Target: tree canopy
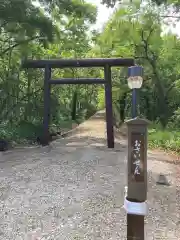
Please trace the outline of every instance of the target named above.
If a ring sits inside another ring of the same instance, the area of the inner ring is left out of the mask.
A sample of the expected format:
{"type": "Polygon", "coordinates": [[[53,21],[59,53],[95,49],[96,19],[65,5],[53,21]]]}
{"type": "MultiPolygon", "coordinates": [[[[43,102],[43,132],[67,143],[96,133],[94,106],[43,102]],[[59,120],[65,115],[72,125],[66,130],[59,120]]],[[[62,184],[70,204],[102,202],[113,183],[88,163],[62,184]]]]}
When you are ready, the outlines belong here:
{"type": "MultiPolygon", "coordinates": [[[[138,2],[137,1],[129,0],[130,1],[124,0],[102,0],[102,4],[106,4],[109,7],[114,7],[116,3],[125,3],[130,4],[134,2],[138,2]]],[[[177,7],[179,7],[180,3],[180,1],[178,0],[153,0],[151,1],[157,4],[157,5],[161,5],[163,4],[168,5],[172,5],[172,4],[177,7]]],[[[142,0],[139,2],[143,2],[142,0]]]]}

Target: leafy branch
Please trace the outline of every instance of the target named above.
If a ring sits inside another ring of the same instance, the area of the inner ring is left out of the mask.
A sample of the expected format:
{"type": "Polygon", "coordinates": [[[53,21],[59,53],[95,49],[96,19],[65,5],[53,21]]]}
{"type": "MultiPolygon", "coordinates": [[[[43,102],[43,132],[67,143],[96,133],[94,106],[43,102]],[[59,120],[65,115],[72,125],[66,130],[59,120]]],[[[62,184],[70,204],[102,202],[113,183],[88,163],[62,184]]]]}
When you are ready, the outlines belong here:
{"type": "Polygon", "coordinates": [[[17,42],[13,45],[12,45],[1,52],[0,56],[2,57],[2,56],[10,51],[11,51],[15,48],[21,45],[26,44],[32,41],[37,40],[41,40],[46,38],[40,36],[36,36],[25,40],[20,40],[22,41],[17,42]]]}

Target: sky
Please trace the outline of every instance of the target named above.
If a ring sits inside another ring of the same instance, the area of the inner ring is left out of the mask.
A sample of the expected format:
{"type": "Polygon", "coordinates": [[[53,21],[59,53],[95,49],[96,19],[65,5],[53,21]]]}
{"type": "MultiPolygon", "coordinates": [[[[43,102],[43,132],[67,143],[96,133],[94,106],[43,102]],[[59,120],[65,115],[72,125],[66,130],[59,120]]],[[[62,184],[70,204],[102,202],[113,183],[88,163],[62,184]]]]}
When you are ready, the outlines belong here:
{"type": "Polygon", "coordinates": [[[102,1],[100,0],[86,0],[86,2],[93,3],[91,4],[97,5],[98,9],[97,23],[96,23],[95,27],[98,29],[100,29],[105,22],[107,22],[108,19],[111,15],[113,11],[114,10],[109,8],[109,10],[104,4],[103,6],[100,2],[102,1]]]}
{"type": "MultiPolygon", "coordinates": [[[[113,12],[113,9],[108,8],[104,5],[100,4],[101,0],[86,0],[86,1],[95,5],[97,5],[98,9],[97,24],[96,22],[95,28],[100,29],[101,29],[102,26],[106,23],[113,12]]],[[[175,27],[170,27],[170,30],[174,33],[178,34],[180,37],[180,22],[178,23],[177,23],[175,27]]]]}

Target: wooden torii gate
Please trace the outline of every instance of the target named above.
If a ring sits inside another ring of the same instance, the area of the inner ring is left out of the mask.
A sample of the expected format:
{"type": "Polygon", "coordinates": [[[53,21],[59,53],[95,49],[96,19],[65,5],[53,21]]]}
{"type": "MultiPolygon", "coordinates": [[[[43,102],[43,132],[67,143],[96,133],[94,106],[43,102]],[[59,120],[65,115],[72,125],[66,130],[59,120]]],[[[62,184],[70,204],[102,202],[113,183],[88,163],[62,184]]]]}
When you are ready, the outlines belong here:
{"type": "Polygon", "coordinates": [[[97,58],[93,59],[70,59],[48,60],[26,60],[22,62],[22,68],[41,68],[45,69],[44,80],[44,106],[43,129],[43,144],[48,146],[49,142],[49,131],[50,109],[50,89],[51,84],[104,84],[105,86],[106,115],[107,135],[107,144],[108,148],[114,148],[114,137],[113,122],[112,99],[112,86],[111,71],[111,67],[123,66],[126,67],[134,65],[134,59],[128,58],[97,58]],[[58,68],[60,69],[65,68],[85,68],[88,67],[104,67],[104,79],[96,78],[81,78],[77,79],[69,78],[55,79],[51,79],[51,69],[58,68]]]}

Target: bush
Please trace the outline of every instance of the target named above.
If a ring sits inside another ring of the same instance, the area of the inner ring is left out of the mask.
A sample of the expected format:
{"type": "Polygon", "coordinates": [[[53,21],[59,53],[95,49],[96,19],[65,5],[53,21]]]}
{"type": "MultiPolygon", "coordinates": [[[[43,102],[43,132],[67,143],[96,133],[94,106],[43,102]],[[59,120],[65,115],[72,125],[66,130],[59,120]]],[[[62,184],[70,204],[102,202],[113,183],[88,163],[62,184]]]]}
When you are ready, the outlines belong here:
{"type": "MultiPolygon", "coordinates": [[[[9,143],[13,142],[20,143],[32,143],[36,142],[37,137],[42,135],[43,132],[42,123],[34,123],[26,121],[20,121],[19,123],[15,125],[11,125],[4,123],[3,122],[0,126],[0,139],[2,139],[8,141],[9,143]]],[[[70,129],[71,129],[73,121],[71,120],[62,120],[58,125],[54,124],[53,124],[50,126],[49,127],[50,132],[53,133],[66,131],[70,129]]]]}
{"type": "Polygon", "coordinates": [[[171,117],[171,121],[169,122],[169,126],[176,128],[180,128],[180,108],[179,108],[173,113],[175,114],[171,117]]]}
{"type": "Polygon", "coordinates": [[[148,132],[148,139],[149,147],[152,148],[160,148],[173,151],[180,152],[180,132],[175,130],[171,131],[170,129],[162,130],[158,128],[151,127],[148,132]]]}
{"type": "Polygon", "coordinates": [[[42,133],[42,124],[37,125],[26,121],[22,121],[15,125],[11,125],[5,124],[5,123],[0,125],[0,139],[3,139],[9,142],[14,141],[18,143],[23,143],[29,141],[33,142],[36,141],[36,137],[41,135],[42,133]]]}
{"type": "Polygon", "coordinates": [[[0,139],[7,140],[8,142],[13,139],[14,134],[15,136],[14,131],[12,127],[7,125],[6,123],[2,123],[0,126],[0,139]]]}

